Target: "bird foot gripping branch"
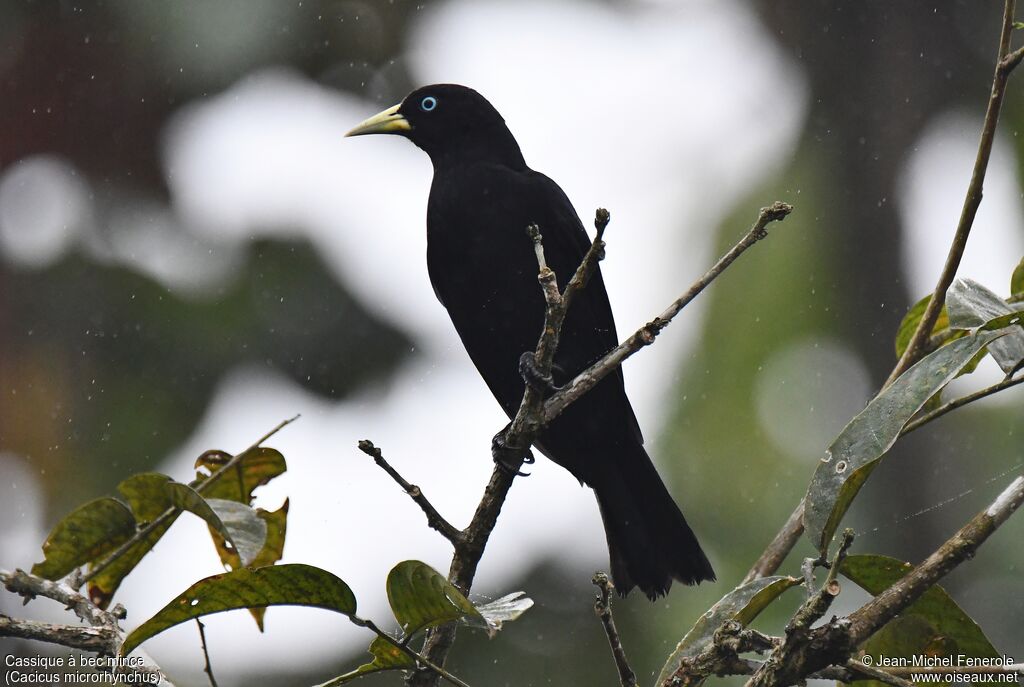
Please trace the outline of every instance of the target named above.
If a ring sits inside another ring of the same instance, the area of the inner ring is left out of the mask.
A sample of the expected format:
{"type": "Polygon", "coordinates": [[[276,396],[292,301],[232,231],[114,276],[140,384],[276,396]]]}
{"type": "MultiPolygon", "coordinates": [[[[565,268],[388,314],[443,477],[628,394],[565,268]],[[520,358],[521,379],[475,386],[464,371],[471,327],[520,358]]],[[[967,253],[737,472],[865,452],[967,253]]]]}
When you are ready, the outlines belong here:
{"type": "Polygon", "coordinates": [[[513,445],[509,443],[508,436],[512,423],[508,425],[492,437],[491,451],[493,462],[507,474],[520,477],[527,477],[531,475],[519,469],[521,464],[533,464],[536,460],[528,446],[513,445]]]}

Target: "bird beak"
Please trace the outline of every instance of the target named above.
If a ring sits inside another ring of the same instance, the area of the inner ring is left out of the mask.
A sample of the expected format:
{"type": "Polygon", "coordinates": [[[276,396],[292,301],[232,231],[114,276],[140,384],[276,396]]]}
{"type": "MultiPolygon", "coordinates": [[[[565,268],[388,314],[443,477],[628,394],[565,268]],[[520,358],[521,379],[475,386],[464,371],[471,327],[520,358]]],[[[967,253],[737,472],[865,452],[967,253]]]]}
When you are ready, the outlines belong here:
{"type": "Polygon", "coordinates": [[[365,120],[344,135],[347,137],[372,134],[403,134],[412,128],[404,116],[398,113],[400,104],[385,110],[365,120]]]}

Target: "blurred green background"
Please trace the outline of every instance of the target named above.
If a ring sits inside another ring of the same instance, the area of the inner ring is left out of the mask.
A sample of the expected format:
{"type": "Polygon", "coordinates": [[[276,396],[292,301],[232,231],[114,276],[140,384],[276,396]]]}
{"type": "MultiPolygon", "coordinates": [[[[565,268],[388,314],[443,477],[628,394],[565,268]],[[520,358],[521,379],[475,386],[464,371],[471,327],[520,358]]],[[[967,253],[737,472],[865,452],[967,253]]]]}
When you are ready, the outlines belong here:
{"type": "MultiPolygon", "coordinates": [[[[111,490],[128,473],[153,469],[196,430],[224,376],[240,366],[269,371],[332,403],[403,381],[399,370],[420,353],[415,333],[351,290],[316,242],[274,217],[252,230],[255,240],[231,243],[188,226],[170,191],[164,127],[182,107],[211,98],[262,68],[283,66],[330,91],[366,98],[366,115],[399,100],[420,81],[408,39],[418,21],[444,3],[318,0],[39,2],[3,0],[0,10],[0,465],[16,465],[38,478],[45,530],[73,505],[111,490]],[[123,233],[169,220],[179,248],[156,269],[134,264],[123,233]],[[24,217],[48,219],[56,227],[50,234],[25,227],[24,217]]],[[[695,617],[736,582],[789,514],[806,487],[818,452],[881,383],[894,363],[893,336],[906,307],[925,293],[913,280],[913,268],[935,279],[956,214],[946,214],[912,238],[907,198],[962,198],[971,158],[941,187],[911,189],[906,170],[930,126],[958,116],[937,149],[973,148],[987,97],[1001,6],[995,2],[812,2],[756,0],[723,4],[753,21],[757,32],[789,61],[806,89],[806,101],[765,105],[799,109],[800,131],[775,169],[740,188],[714,220],[708,255],[729,247],[762,206],[777,198],[795,204],[796,212],[709,291],[699,315],[684,316],[690,340],[663,375],[662,427],[647,439],[696,530],[711,547],[721,585],[679,590],[654,605],[636,597],[615,605],[626,648],[645,684],[695,617]]],[[[1020,389],[1001,400],[959,411],[902,442],[874,475],[847,520],[859,533],[856,551],[884,553],[914,562],[926,555],[1022,470],[1020,389]]],[[[518,583],[538,605],[494,641],[462,633],[450,667],[469,682],[488,685],[615,684],[614,670],[591,606],[588,569],[569,578],[554,560],[539,560],[518,583]]],[[[1024,654],[1021,523],[1011,521],[976,557],[951,575],[945,586],[1006,654],[1024,654]]],[[[1000,230],[971,240],[1017,261],[1021,244],[1018,126],[1024,123],[1024,87],[1012,79],[1002,126],[1000,173],[1011,210],[990,219],[1000,230]]],[[[349,649],[312,660],[301,676],[249,658],[252,673],[220,674],[221,684],[303,684],[322,680],[363,658],[349,649]]],[[[595,10],[611,13],[625,41],[634,28],[630,18],[659,4],[606,0],[592,3],[552,3],[552,22],[595,10]]],[[[533,110],[599,110],[605,93],[581,101],[567,83],[565,101],[531,104],[533,110]]],[[[635,74],[652,100],[688,89],[686,82],[648,79],[641,66],[635,74]]],[[[0,552],[11,552],[24,523],[6,510],[0,552]]],[[[1005,296],[1010,276],[994,268],[970,275],[1005,296]]],[[[681,199],[665,211],[685,225],[707,215],[681,199]]],[[[759,620],[760,628],[776,631],[795,598],[759,620]]],[[[727,135],[707,147],[708,163],[731,148],[727,135]]],[[[422,211],[425,188],[394,196],[422,211]]],[[[811,548],[803,541],[784,569],[792,573],[811,548]]],[[[5,653],[47,650],[0,640],[5,653]]],[[[718,12],[697,1],[675,11],[718,12]]],[[[762,60],[754,42],[741,63],[762,60]]],[[[627,235],[612,226],[609,251],[627,235]]],[[[0,483],[0,499],[14,503],[12,488],[0,483]]],[[[668,293],[697,273],[688,267],[668,293]]],[[[723,74],[721,93],[740,88],[723,74]]],[[[665,112],[651,125],[673,126],[665,112]]],[[[388,508],[406,507],[391,492],[388,508]]],[[[338,136],[355,122],[337,121],[338,136]]],[[[636,322],[661,309],[658,300],[636,322]]]]}

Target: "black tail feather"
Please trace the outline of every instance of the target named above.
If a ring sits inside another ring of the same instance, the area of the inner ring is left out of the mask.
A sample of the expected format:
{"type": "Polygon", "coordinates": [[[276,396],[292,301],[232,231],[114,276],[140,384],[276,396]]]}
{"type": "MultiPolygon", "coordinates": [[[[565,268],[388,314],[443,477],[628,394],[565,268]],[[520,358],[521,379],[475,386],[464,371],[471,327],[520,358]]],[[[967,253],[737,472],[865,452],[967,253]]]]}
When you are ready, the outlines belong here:
{"type": "Polygon", "coordinates": [[[620,594],[624,595],[637,586],[652,600],[667,593],[674,579],[688,585],[715,580],[715,574],[695,535],[667,490],[642,446],[637,444],[633,455],[623,456],[591,484],[596,493],[606,532],[613,581],[620,594]]]}

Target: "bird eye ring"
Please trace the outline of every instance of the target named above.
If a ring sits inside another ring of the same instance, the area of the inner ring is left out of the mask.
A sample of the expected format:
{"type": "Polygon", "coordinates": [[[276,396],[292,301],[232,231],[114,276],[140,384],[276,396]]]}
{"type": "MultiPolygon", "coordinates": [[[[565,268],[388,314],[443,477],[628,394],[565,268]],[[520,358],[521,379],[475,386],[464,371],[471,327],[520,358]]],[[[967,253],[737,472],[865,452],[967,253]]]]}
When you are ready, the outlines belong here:
{"type": "Polygon", "coordinates": [[[420,106],[423,111],[429,112],[435,109],[437,105],[437,99],[432,96],[425,96],[421,101],[420,106]]]}

